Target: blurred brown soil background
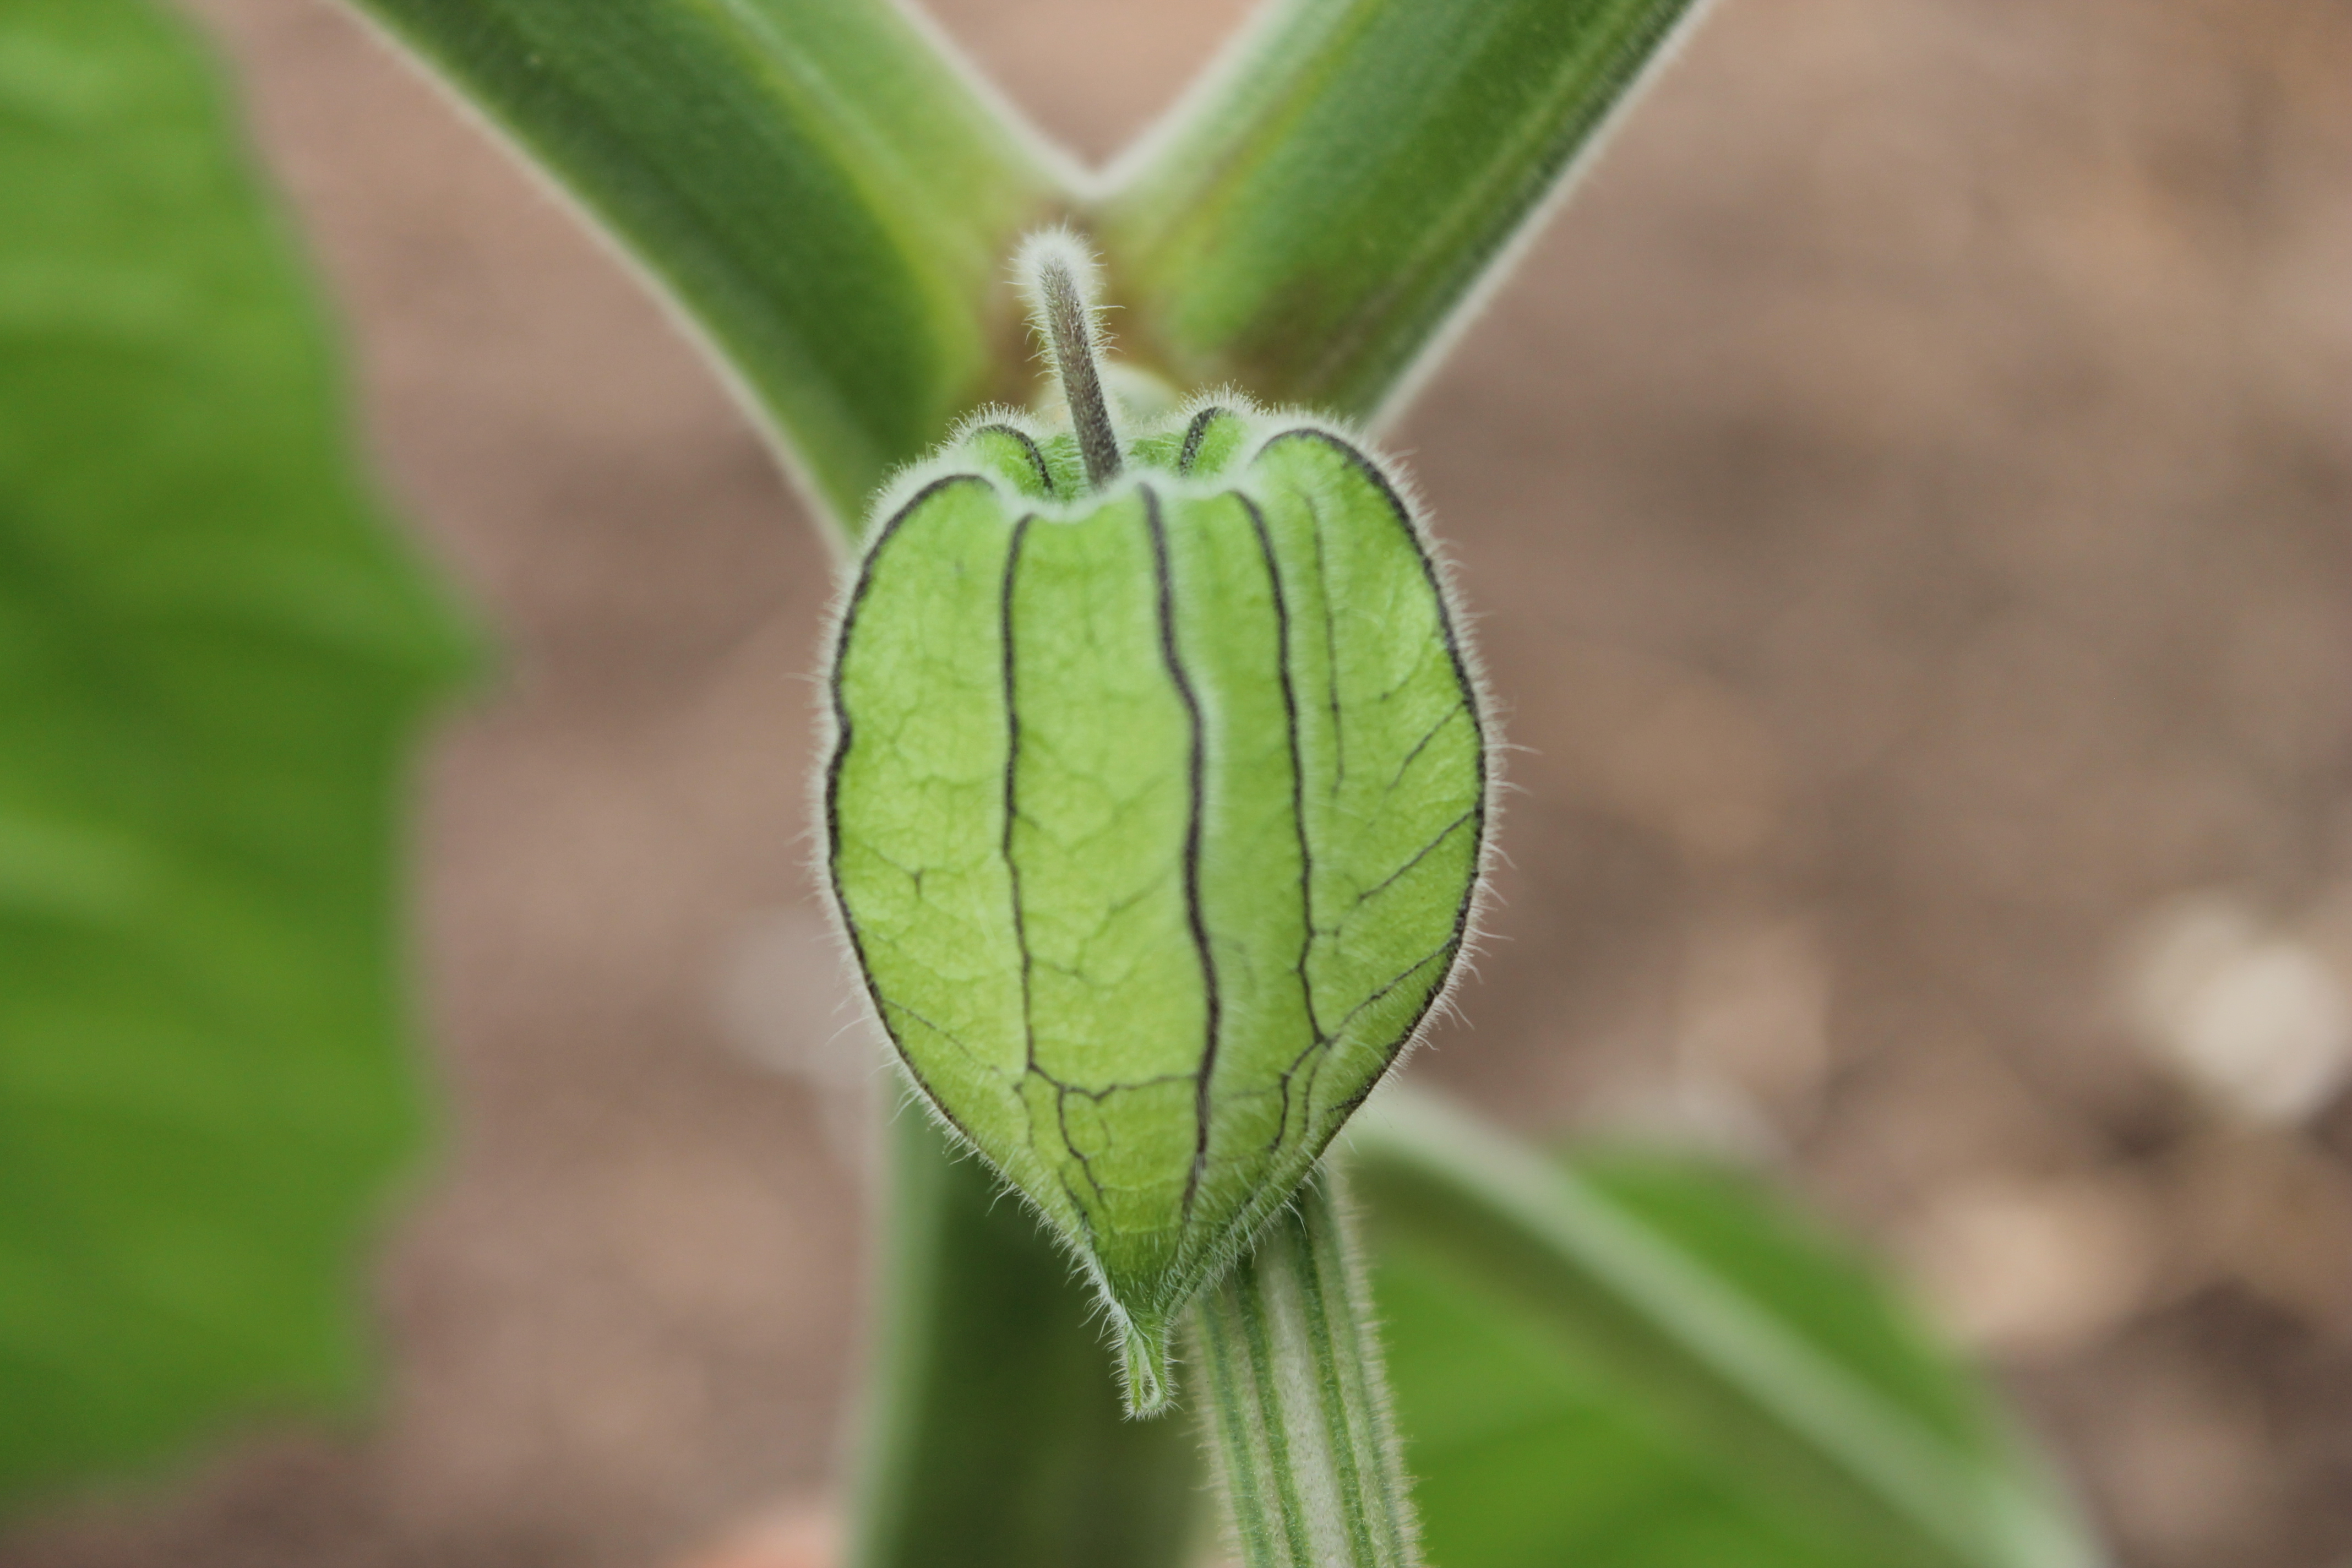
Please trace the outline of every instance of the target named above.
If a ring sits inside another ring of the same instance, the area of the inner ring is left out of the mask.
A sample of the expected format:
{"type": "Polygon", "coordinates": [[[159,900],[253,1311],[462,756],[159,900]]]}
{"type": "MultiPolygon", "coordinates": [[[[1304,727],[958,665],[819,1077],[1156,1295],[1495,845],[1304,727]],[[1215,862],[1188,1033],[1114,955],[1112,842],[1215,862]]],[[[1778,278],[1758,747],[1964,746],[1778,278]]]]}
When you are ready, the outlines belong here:
{"type": "MultiPolygon", "coordinates": [[[[1754,1158],[1885,1258],[2020,1399],[2134,1568],[2341,1568],[2352,1551],[2352,13],[2337,0],[1727,0],[1395,431],[1455,554],[1513,742],[1500,904],[1475,984],[1415,1071],[1524,1128],[1637,1128],[1754,1158]]],[[[443,1153],[393,1232],[377,1293],[393,1353],[382,1420],[350,1435],[257,1433],[163,1488],[68,1511],[0,1546],[4,1568],[641,1568],[677,1560],[835,1479],[860,1331],[859,1101],[882,1081],[842,995],[806,871],[813,668],[835,563],[741,416],[623,269],[438,95],[320,0],[196,0],[251,90],[256,130],[354,327],[370,437],[390,489],[504,638],[501,670],[446,729],[424,776],[417,946],[446,1110],[443,1153]]],[[[1162,106],[1233,25],[1238,0],[939,0],[939,16],[1045,128],[1100,158],[1162,106]]]]}

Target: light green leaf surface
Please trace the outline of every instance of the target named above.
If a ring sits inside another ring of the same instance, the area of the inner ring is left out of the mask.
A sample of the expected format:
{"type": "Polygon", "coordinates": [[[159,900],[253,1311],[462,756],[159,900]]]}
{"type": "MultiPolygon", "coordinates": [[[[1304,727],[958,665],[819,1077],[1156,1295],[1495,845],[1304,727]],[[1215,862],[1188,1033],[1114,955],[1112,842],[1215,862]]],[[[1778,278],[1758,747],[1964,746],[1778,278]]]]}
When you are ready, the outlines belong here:
{"type": "Polygon", "coordinates": [[[2101,1561],[2046,1472],[2000,1416],[1983,1386],[1958,1367],[1876,1279],[1751,1184],[1714,1168],[1619,1156],[1557,1163],[1438,1102],[1395,1090],[1368,1110],[1348,1140],[1359,1190],[1367,1200],[1391,1377],[1432,1560],[1451,1568],[1547,1568],[1564,1562],[1658,1568],[1723,1563],[1755,1568],[2083,1568],[2101,1561]]]}
{"type": "Polygon", "coordinates": [[[419,1134],[394,897],[394,825],[418,708],[463,662],[457,626],[353,472],[339,371],[287,236],[249,172],[208,61],[144,0],[11,0],[0,9],[0,1503],[100,1468],[143,1460],[236,1412],[346,1403],[362,1383],[357,1272],[389,1184],[419,1134]]]}
{"type": "Polygon", "coordinates": [[[1063,204],[1062,181],[1038,146],[999,111],[908,15],[884,0],[354,0],[457,86],[583,204],[657,279],[715,349],[845,530],[855,530],[885,475],[932,448],[959,415],[989,399],[1026,395],[1023,331],[1003,272],[1017,236],[1063,204]]]}
{"type": "Polygon", "coordinates": [[[1092,226],[1105,247],[1128,349],[1183,387],[1234,383],[1258,396],[1370,420],[1395,397],[1460,309],[1517,243],[1697,6],[1690,0],[1275,0],[1215,79],[1165,132],[1118,169],[1092,226]]]}
{"type": "Polygon", "coordinates": [[[1369,459],[1328,431],[1213,409],[1138,442],[1130,476],[1101,492],[1074,495],[1060,444],[1008,425],[984,428],[926,475],[877,535],[845,617],[834,674],[838,734],[828,794],[835,889],[885,1025],[931,1101],[1061,1232],[1099,1280],[1129,1344],[1135,1404],[1157,1408],[1172,1321],[1295,1187],[1419,1023],[1459,953],[1484,827],[1484,752],[1474,698],[1426,552],[1395,492],[1369,459]]]}

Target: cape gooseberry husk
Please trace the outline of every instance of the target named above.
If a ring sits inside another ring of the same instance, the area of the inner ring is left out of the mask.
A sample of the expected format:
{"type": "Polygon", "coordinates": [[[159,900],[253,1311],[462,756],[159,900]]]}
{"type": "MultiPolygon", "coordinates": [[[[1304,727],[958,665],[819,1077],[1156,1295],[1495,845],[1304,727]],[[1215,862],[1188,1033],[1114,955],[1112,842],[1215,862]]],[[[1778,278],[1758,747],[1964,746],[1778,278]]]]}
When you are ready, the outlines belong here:
{"type": "Polygon", "coordinates": [[[1169,1400],[1169,1338],[1182,1310],[1295,1193],[1339,1127],[1396,1059],[1446,984],[1464,943],[1484,845],[1487,765],[1475,690],[1435,569],[1397,488],[1360,447],[1328,427],[1229,401],[1198,406],[1128,443],[1107,483],[1074,437],[1011,414],[974,422],[885,502],[841,625],[831,679],[837,724],[826,789],[832,887],[882,1023],[931,1107],[1058,1231],[1097,1284],[1120,1339],[1129,1408],[1148,1415],[1169,1400]]]}

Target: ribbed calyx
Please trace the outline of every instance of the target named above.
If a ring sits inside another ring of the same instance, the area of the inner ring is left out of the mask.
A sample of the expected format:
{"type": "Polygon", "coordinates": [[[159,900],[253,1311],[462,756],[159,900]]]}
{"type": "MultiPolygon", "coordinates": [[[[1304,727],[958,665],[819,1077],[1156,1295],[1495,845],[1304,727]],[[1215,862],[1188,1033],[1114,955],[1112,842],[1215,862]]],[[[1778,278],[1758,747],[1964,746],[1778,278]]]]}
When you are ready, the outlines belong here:
{"type": "MultiPolygon", "coordinates": [[[[1059,1232],[1098,1285],[1121,1337],[1130,1408],[1149,1415],[1170,1398],[1169,1338],[1182,1310],[1293,1194],[1339,1127],[1393,1062],[1443,990],[1466,935],[1486,826],[1486,757],[1474,683],[1433,564],[1400,492],[1372,459],[1334,429],[1225,401],[1204,403],[1120,446],[1097,390],[1064,431],[1013,414],[977,420],[887,500],[843,618],[831,678],[837,729],[826,789],[832,887],[881,1020],[929,1103],[1059,1232]]],[[[1084,378],[1062,372],[1076,405],[1097,382],[1081,274],[1084,378]]]]}

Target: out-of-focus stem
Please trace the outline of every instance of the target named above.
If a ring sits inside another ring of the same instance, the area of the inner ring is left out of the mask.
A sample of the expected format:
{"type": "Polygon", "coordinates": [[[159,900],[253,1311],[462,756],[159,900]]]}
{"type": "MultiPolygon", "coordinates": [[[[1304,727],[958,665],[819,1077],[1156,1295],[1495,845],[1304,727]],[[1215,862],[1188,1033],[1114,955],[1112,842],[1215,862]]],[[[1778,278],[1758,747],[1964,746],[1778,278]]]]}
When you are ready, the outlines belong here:
{"type": "Polygon", "coordinates": [[[1234,383],[1264,398],[1371,420],[1408,391],[1464,310],[1496,276],[1702,0],[1274,0],[1207,89],[1119,168],[1095,219],[1129,349],[1181,386],[1234,383]]]}
{"type": "Polygon", "coordinates": [[[919,458],[972,405],[1024,393],[1030,381],[1003,268],[1022,232],[1069,205],[1060,161],[1001,112],[984,89],[909,12],[889,0],[731,0],[727,4],[579,4],[577,0],[351,0],[462,91],[644,267],[724,365],[828,514],[854,537],[874,489],[894,468],[919,458]]]}
{"type": "Polygon", "coordinates": [[[1191,1546],[1198,1474],[1192,1435],[1180,1421],[1125,1421],[1091,1297],[1024,1207],[1006,1198],[981,1163],[953,1150],[928,1119],[909,1107],[890,1126],[888,1215],[867,1381],[850,1560],[855,1568],[1178,1568],[1191,1546]]]}

